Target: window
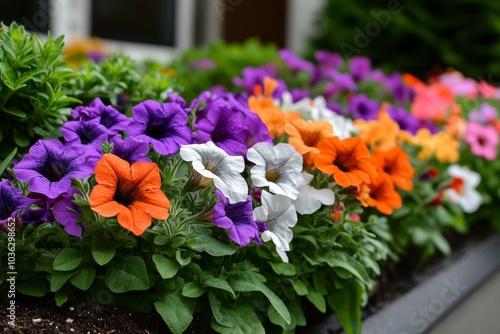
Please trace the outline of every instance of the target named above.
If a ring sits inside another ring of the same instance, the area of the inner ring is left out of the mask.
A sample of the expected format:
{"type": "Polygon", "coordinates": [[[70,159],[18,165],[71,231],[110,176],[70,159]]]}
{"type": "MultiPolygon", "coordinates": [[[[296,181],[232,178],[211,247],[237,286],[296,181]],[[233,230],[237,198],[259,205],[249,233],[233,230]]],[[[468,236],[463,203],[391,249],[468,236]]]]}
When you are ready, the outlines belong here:
{"type": "Polygon", "coordinates": [[[141,43],[145,43],[172,47],[175,46],[175,0],[108,0],[104,1],[100,0],[93,0],[91,14],[91,34],[101,38],[122,41],[141,43]]]}
{"type": "Polygon", "coordinates": [[[26,29],[34,32],[43,33],[48,33],[50,23],[49,4],[49,0],[17,0],[15,1],[4,1],[0,2],[0,19],[5,25],[9,25],[14,21],[25,26],[26,29]]]}

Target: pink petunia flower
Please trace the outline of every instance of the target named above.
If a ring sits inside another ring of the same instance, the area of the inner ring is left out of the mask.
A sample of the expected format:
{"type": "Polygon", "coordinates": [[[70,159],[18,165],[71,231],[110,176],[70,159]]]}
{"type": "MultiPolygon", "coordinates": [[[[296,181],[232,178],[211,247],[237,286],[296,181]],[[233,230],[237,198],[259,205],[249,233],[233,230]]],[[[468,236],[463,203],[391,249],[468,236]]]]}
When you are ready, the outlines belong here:
{"type": "Polygon", "coordinates": [[[465,139],[470,146],[473,154],[479,157],[483,157],[488,160],[492,160],[496,159],[497,155],[497,151],[499,140],[499,135],[493,126],[483,126],[477,123],[470,122],[467,127],[465,139]]]}

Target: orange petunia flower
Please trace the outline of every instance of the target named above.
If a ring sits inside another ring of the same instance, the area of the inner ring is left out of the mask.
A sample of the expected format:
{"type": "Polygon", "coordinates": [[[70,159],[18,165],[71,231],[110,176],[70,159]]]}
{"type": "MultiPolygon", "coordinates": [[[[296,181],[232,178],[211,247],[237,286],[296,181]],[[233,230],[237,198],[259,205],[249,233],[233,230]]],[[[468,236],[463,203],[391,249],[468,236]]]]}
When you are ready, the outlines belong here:
{"type": "Polygon", "coordinates": [[[365,206],[375,207],[379,212],[387,215],[391,215],[394,209],[399,209],[402,205],[402,199],[399,193],[395,189],[393,184],[383,173],[378,177],[372,178],[372,182],[366,186],[370,189],[368,196],[368,198],[365,203],[361,202],[365,206]]]}
{"type": "MultiPolygon", "coordinates": [[[[298,113],[286,113],[278,106],[274,102],[272,95],[278,84],[276,80],[266,77],[264,80],[264,96],[251,96],[248,100],[248,106],[253,112],[257,113],[269,130],[269,134],[274,137],[284,135],[285,131],[285,125],[288,119],[296,118],[300,116],[298,113]]],[[[260,95],[262,89],[258,86],[255,90],[256,95],[260,95]]]]}
{"type": "Polygon", "coordinates": [[[98,184],[93,189],[90,195],[90,208],[104,217],[112,217],[116,215],[119,224],[136,235],[141,235],[151,224],[151,219],[167,219],[170,206],[170,202],[160,188],[161,180],[158,167],[155,163],[137,162],[131,165],[126,161],[113,154],[105,154],[98,162],[95,169],[95,178],[98,184]]]}
{"type": "Polygon", "coordinates": [[[319,152],[317,146],[320,141],[325,138],[333,136],[333,127],[330,122],[322,121],[307,121],[300,118],[296,118],[289,121],[285,126],[285,131],[289,136],[288,143],[296,149],[298,153],[302,155],[304,159],[305,167],[310,168],[314,166],[314,158],[319,152]]]}
{"type": "Polygon", "coordinates": [[[370,153],[362,140],[358,137],[347,138],[343,140],[336,136],[326,138],[320,141],[318,145],[319,152],[314,159],[315,166],[321,171],[326,174],[333,174],[334,179],[337,184],[343,187],[354,186],[358,186],[363,182],[370,183],[371,177],[375,177],[377,173],[375,167],[371,161],[370,153]]]}
{"type": "Polygon", "coordinates": [[[384,174],[393,182],[395,186],[403,190],[408,191],[412,190],[413,186],[412,179],[415,174],[414,168],[411,166],[409,157],[401,147],[397,146],[387,150],[375,150],[372,156],[372,161],[378,171],[379,175],[384,174]]]}
{"type": "Polygon", "coordinates": [[[393,120],[386,111],[386,106],[383,106],[380,111],[377,120],[366,121],[361,119],[355,120],[354,123],[359,129],[359,136],[365,143],[369,147],[373,150],[376,149],[388,149],[396,146],[400,131],[398,123],[393,120]]]}

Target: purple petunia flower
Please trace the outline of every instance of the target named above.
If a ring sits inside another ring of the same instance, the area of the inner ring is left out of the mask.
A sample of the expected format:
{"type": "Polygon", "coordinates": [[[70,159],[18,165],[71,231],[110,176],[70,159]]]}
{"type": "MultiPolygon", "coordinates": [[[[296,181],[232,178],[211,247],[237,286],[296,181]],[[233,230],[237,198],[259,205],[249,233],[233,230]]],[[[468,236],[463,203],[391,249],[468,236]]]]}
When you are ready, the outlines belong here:
{"type": "Polygon", "coordinates": [[[249,109],[241,104],[229,95],[227,95],[223,98],[216,98],[212,100],[208,100],[206,106],[200,109],[196,116],[195,125],[198,130],[194,137],[194,143],[205,143],[211,141],[217,146],[221,148],[229,155],[246,155],[247,149],[256,143],[261,141],[272,142],[268,129],[259,117],[249,109]]]}
{"type": "Polygon", "coordinates": [[[280,98],[283,92],[287,90],[287,87],[284,81],[276,78],[277,74],[277,70],[274,65],[270,64],[265,66],[259,67],[247,67],[242,70],[243,78],[233,78],[233,82],[236,86],[244,88],[246,93],[250,96],[254,94],[254,90],[255,86],[263,86],[264,78],[269,77],[274,79],[278,81],[278,86],[274,92],[273,95],[274,98],[280,98]]]}
{"type": "Polygon", "coordinates": [[[230,204],[228,200],[220,190],[215,190],[219,199],[221,202],[217,203],[214,208],[213,221],[216,226],[229,229],[229,237],[241,246],[247,245],[252,239],[258,243],[261,241],[258,236],[259,228],[253,217],[252,206],[252,201],[250,196],[248,196],[246,201],[238,202],[234,204],[230,204]]]}
{"type": "Polygon", "coordinates": [[[81,211],[80,207],[75,203],[73,202],[75,193],[76,194],[82,195],[81,192],[76,189],[71,187],[68,192],[62,195],[59,201],[56,202],[53,207],[52,212],[55,219],[57,221],[63,226],[65,230],[69,235],[76,236],[81,238],[82,234],[82,227],[77,223],[80,217],[81,211]]]}
{"type": "Polygon", "coordinates": [[[394,107],[392,105],[388,107],[388,113],[392,120],[398,123],[401,130],[407,131],[415,135],[419,126],[419,120],[414,116],[403,108],[394,107]]]}
{"type": "Polygon", "coordinates": [[[85,145],[91,145],[98,151],[100,152],[101,144],[108,140],[109,133],[107,128],[100,124],[99,118],[86,121],[69,121],[62,125],[60,129],[66,142],[66,146],[85,145]]]}
{"type": "Polygon", "coordinates": [[[296,56],[293,52],[287,49],[281,49],[279,52],[279,56],[292,71],[295,74],[300,71],[304,71],[309,73],[313,75],[315,67],[311,62],[296,56]]]}
{"type": "Polygon", "coordinates": [[[162,155],[172,155],[178,153],[181,145],[191,144],[192,132],[188,124],[188,115],[179,103],[175,102],[170,102],[161,104],[153,100],[147,100],[133,107],[132,112],[134,120],[130,125],[128,132],[130,136],[134,137],[138,140],[150,143],[155,151],[162,155]]]}
{"type": "Polygon", "coordinates": [[[0,182],[0,225],[6,223],[11,219],[15,219],[19,212],[28,207],[34,201],[22,195],[22,190],[16,188],[11,185],[10,181],[5,180],[0,182]]]}
{"type": "Polygon", "coordinates": [[[369,58],[360,56],[355,56],[351,58],[349,63],[350,73],[352,77],[356,82],[361,81],[370,76],[371,70],[371,62],[369,58]]]}
{"type": "Polygon", "coordinates": [[[51,209],[56,199],[51,199],[42,194],[34,193],[29,193],[27,197],[33,201],[33,207],[28,208],[22,213],[21,218],[23,222],[34,224],[37,223],[48,222],[53,221],[52,209],[51,209]]]}
{"type": "Polygon", "coordinates": [[[131,164],[138,161],[145,162],[152,162],[147,156],[149,152],[149,147],[148,143],[144,142],[138,140],[133,137],[129,137],[124,140],[122,139],[121,135],[117,135],[110,139],[110,142],[114,144],[114,145],[110,153],[114,154],[123,159],[127,161],[131,164]]]}
{"type": "Polygon", "coordinates": [[[188,62],[188,67],[191,69],[195,69],[210,70],[214,68],[215,68],[216,65],[214,61],[210,59],[193,59],[188,62]]]}
{"type": "Polygon", "coordinates": [[[487,103],[482,103],[479,109],[475,109],[471,111],[469,115],[469,119],[471,122],[478,123],[484,125],[489,123],[497,118],[497,109],[491,105],[487,103]]]}
{"type": "Polygon", "coordinates": [[[341,73],[334,70],[330,70],[326,72],[326,76],[331,79],[333,79],[333,82],[329,81],[326,83],[325,90],[322,95],[327,99],[335,95],[339,94],[345,91],[350,91],[352,92],[357,90],[357,86],[350,74],[345,73],[341,73]]]}
{"type": "Polygon", "coordinates": [[[379,81],[382,83],[393,92],[393,94],[395,101],[402,104],[411,102],[413,100],[415,93],[413,89],[405,84],[402,80],[401,74],[397,73],[392,74],[387,76],[383,75],[382,79],[379,81]]]}
{"type": "Polygon", "coordinates": [[[85,178],[93,173],[93,167],[89,159],[95,156],[95,149],[85,146],[77,146],[69,148],[64,147],[62,143],[56,140],[38,140],[30,149],[28,154],[24,155],[22,159],[14,168],[17,179],[23,182],[29,182],[28,189],[33,192],[41,194],[53,199],[66,192],[71,185],[71,178],[85,178]]]}
{"type": "Polygon", "coordinates": [[[78,120],[86,121],[98,118],[100,123],[109,130],[110,134],[115,134],[119,131],[123,131],[127,130],[129,123],[130,125],[131,120],[123,114],[111,106],[104,105],[100,99],[96,98],[91,102],[89,106],[80,106],[72,110],[72,114],[75,119],[78,120]]]}
{"type": "Polygon", "coordinates": [[[310,92],[307,90],[297,88],[293,88],[290,92],[292,97],[292,100],[294,103],[306,98],[309,98],[310,96],[310,92]]]}
{"type": "Polygon", "coordinates": [[[328,51],[324,50],[317,50],[314,55],[319,67],[323,70],[335,70],[342,66],[343,64],[343,60],[339,53],[332,53],[328,51]]]}
{"type": "Polygon", "coordinates": [[[372,120],[377,118],[378,110],[379,112],[380,107],[379,103],[375,101],[370,99],[364,94],[360,94],[355,96],[350,100],[348,108],[349,111],[354,117],[356,119],[372,120]]]}

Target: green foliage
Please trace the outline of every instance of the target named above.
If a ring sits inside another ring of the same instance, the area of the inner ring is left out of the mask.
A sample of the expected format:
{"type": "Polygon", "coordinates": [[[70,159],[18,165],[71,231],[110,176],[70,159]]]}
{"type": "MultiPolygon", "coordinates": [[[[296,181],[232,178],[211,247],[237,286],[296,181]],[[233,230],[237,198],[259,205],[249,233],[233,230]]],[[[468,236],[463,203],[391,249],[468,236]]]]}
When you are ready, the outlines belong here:
{"type": "Polygon", "coordinates": [[[235,88],[232,79],[240,75],[243,68],[251,66],[260,66],[270,62],[275,62],[280,61],[277,52],[277,47],[273,45],[265,45],[255,39],[251,39],[242,44],[228,44],[221,42],[212,43],[209,47],[198,49],[189,49],[177,59],[171,62],[168,66],[174,70],[176,74],[177,83],[184,88],[181,95],[188,101],[190,101],[206,90],[214,86],[219,85],[225,87],[230,91],[235,88]],[[196,63],[201,60],[207,60],[213,64],[207,68],[197,68],[196,63]]]}
{"type": "Polygon", "coordinates": [[[83,105],[87,105],[98,96],[105,104],[111,104],[120,108],[125,111],[134,105],[145,100],[151,99],[162,102],[167,100],[168,93],[173,91],[176,86],[174,81],[158,64],[150,63],[142,66],[131,58],[122,54],[114,54],[109,57],[104,59],[99,63],[91,61],[84,62],[76,71],[74,76],[70,81],[69,91],[71,95],[76,97],[81,100],[83,105]]]}
{"type": "Polygon", "coordinates": [[[451,3],[445,0],[401,1],[374,0],[366,1],[345,1],[329,0],[319,15],[317,22],[319,34],[311,41],[308,52],[310,56],[316,49],[325,49],[343,54],[345,58],[358,55],[370,57],[376,67],[389,71],[402,71],[422,76],[434,67],[438,67],[442,70],[451,67],[463,72],[467,76],[490,81],[500,75],[500,65],[497,60],[500,56],[500,48],[494,43],[487,42],[497,40],[500,34],[500,4],[494,0],[483,1],[463,0],[451,3]]]}
{"type": "Polygon", "coordinates": [[[0,29],[0,114],[2,121],[0,125],[0,158],[5,158],[16,146],[22,153],[38,139],[57,136],[60,126],[66,121],[69,114],[69,105],[80,101],[69,96],[67,89],[69,80],[73,74],[72,69],[62,61],[63,36],[54,39],[49,34],[45,43],[36,35],[25,31],[24,27],[13,23],[9,26],[3,25],[0,29]]]}

